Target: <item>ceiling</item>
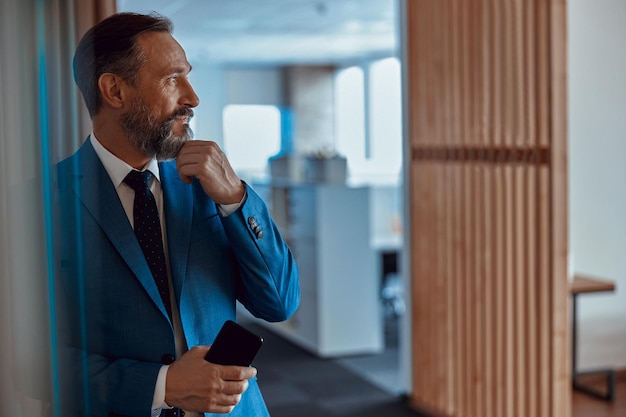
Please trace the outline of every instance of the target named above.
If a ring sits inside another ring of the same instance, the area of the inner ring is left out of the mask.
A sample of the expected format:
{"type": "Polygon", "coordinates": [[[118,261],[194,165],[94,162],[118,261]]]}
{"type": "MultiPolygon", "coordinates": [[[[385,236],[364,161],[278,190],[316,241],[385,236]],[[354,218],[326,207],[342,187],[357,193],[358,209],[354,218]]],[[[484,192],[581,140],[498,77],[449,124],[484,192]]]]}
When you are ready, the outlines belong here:
{"type": "Polygon", "coordinates": [[[199,60],[222,64],[261,65],[314,64],[335,64],[382,57],[398,56],[398,0],[167,0],[118,0],[118,11],[146,12],[155,11],[170,18],[174,23],[174,35],[185,49],[191,62],[199,60]]]}

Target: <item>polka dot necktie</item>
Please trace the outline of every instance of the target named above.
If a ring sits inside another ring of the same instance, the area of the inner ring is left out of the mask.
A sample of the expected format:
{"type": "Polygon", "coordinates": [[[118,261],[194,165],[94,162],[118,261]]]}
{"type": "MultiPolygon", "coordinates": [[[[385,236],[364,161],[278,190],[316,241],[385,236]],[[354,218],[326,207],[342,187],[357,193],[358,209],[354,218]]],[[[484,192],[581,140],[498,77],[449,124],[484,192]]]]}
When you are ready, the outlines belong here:
{"type": "Polygon", "coordinates": [[[172,313],[165,257],[159,216],[154,196],[149,188],[149,182],[153,175],[148,171],[141,171],[132,170],[123,181],[135,190],[135,196],[133,210],[134,228],[135,234],[142,249],[144,255],[147,261],[170,319],[172,318],[172,313]]]}

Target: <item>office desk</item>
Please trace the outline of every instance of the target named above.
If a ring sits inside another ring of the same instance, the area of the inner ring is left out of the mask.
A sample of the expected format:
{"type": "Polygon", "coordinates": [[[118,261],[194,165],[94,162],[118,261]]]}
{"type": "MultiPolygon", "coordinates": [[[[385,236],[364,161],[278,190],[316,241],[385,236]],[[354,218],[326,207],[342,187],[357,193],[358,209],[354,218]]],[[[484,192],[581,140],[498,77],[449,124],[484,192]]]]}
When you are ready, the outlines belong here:
{"type": "Polygon", "coordinates": [[[582,372],[577,372],[577,344],[578,340],[577,327],[577,307],[578,297],[582,294],[601,292],[613,292],[615,289],[615,282],[582,275],[575,275],[573,279],[570,283],[570,293],[572,297],[572,375],[573,389],[580,391],[607,401],[611,401],[614,399],[615,383],[615,374],[613,369],[599,369],[582,372]],[[601,392],[577,382],[577,376],[583,375],[596,374],[606,375],[607,387],[606,392],[601,392]]]}

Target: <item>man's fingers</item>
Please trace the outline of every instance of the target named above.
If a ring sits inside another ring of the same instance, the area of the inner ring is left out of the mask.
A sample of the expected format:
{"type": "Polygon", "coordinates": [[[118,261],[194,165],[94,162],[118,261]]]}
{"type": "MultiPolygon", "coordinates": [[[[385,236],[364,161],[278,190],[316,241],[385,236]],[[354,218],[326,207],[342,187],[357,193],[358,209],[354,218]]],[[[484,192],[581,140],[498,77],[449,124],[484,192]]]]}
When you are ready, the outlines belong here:
{"type": "Polygon", "coordinates": [[[223,380],[228,381],[243,381],[248,380],[252,378],[258,374],[256,368],[252,367],[228,366],[224,366],[222,370],[221,376],[223,380]]]}
{"type": "Polygon", "coordinates": [[[224,406],[235,406],[241,401],[242,395],[240,394],[235,394],[231,395],[226,395],[225,398],[224,396],[225,400],[224,406]]]}
{"type": "Polygon", "coordinates": [[[222,393],[228,396],[234,396],[243,394],[247,390],[249,386],[248,380],[241,381],[225,381],[222,389],[222,393]]]}
{"type": "Polygon", "coordinates": [[[210,346],[208,345],[199,345],[192,347],[188,352],[188,354],[193,356],[196,357],[200,357],[204,358],[204,357],[210,348],[210,346]]]}
{"type": "Polygon", "coordinates": [[[179,174],[180,179],[186,184],[191,184],[192,182],[193,177],[191,176],[185,175],[181,175],[179,174]]]}
{"type": "Polygon", "coordinates": [[[177,156],[177,165],[180,160],[185,163],[198,162],[200,158],[205,159],[203,158],[219,159],[223,158],[223,152],[217,143],[210,141],[204,141],[196,140],[194,141],[190,141],[184,144],[177,156]]]}

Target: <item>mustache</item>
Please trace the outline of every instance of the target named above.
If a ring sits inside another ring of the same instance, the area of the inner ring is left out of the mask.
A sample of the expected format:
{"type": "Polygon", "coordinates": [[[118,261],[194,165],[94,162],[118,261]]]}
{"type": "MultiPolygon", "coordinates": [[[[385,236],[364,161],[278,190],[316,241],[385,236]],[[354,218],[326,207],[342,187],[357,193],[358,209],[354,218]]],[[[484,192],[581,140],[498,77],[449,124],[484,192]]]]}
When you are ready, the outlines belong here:
{"type": "Polygon", "coordinates": [[[194,113],[192,109],[187,107],[182,107],[173,113],[167,120],[167,122],[173,121],[177,118],[183,116],[187,116],[190,120],[194,115],[194,113]]]}

